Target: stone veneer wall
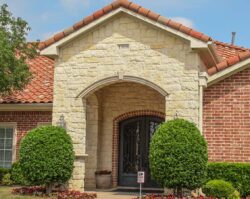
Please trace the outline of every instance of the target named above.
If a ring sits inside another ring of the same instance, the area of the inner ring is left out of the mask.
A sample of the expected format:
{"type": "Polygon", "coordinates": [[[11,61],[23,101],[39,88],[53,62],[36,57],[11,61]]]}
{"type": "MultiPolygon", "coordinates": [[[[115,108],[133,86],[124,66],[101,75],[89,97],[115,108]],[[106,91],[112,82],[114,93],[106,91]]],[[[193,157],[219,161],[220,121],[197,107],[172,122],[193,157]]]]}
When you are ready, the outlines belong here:
{"type": "Polygon", "coordinates": [[[125,14],[121,14],[116,16],[102,25],[76,39],[59,49],[59,56],[56,61],[55,71],[54,88],[53,122],[56,123],[61,114],[64,114],[67,125],[68,131],[72,136],[77,157],[75,163],[75,168],[70,185],[75,188],[81,189],[84,188],[86,142],[86,101],[80,97],[77,97],[82,91],[92,84],[100,80],[116,75],[120,73],[145,79],[154,83],[170,94],[166,98],[166,118],[172,118],[177,110],[179,116],[193,121],[198,124],[199,105],[198,78],[198,57],[196,53],[190,49],[189,43],[166,32],[158,29],[140,20],[125,14]],[[118,44],[129,44],[129,48],[120,48],[118,44]]]}

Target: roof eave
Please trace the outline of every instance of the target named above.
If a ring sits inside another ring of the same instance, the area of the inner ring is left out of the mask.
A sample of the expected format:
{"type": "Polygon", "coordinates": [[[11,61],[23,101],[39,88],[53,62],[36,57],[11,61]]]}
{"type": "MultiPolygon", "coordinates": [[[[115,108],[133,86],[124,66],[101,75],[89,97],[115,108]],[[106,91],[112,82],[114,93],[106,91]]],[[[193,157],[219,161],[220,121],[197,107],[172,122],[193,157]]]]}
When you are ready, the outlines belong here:
{"type": "Polygon", "coordinates": [[[208,86],[210,86],[228,77],[241,71],[245,70],[245,69],[250,67],[250,58],[248,58],[231,66],[208,77],[208,86]]]}

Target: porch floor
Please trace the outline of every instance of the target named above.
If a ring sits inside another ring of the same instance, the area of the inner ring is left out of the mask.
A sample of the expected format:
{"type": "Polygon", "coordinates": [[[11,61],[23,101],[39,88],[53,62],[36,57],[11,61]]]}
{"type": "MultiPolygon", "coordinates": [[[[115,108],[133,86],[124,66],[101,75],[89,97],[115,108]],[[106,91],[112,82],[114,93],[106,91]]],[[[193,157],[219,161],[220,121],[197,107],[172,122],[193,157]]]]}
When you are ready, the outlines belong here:
{"type": "Polygon", "coordinates": [[[97,194],[97,199],[132,199],[138,196],[139,194],[140,193],[132,192],[127,192],[111,191],[85,191],[88,193],[93,193],[93,192],[97,194]]]}

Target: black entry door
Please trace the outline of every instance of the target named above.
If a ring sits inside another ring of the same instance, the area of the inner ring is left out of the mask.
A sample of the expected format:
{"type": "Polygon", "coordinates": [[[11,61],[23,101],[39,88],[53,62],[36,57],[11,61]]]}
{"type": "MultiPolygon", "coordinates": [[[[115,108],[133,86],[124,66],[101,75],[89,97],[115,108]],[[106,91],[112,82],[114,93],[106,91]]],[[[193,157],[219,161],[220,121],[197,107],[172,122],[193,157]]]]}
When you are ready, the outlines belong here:
{"type": "Polygon", "coordinates": [[[150,176],[149,165],[149,148],[150,140],[155,131],[159,124],[164,120],[158,117],[146,116],[141,117],[135,117],[124,121],[120,123],[120,140],[119,163],[119,186],[135,187],[138,186],[137,181],[137,171],[145,171],[146,177],[146,181],[143,187],[157,187],[157,184],[152,180],[150,176]]]}

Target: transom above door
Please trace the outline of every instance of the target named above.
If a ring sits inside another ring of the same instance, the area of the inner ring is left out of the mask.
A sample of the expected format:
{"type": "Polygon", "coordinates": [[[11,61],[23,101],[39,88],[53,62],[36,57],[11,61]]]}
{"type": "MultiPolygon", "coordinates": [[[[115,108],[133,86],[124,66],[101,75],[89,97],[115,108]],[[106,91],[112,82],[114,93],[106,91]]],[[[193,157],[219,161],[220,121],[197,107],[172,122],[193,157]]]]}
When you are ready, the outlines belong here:
{"type": "Polygon", "coordinates": [[[119,186],[135,187],[138,186],[137,181],[137,171],[145,171],[146,177],[146,181],[144,185],[146,187],[158,187],[156,183],[151,179],[149,167],[149,146],[151,138],[159,124],[165,120],[159,117],[149,116],[141,116],[139,117],[134,117],[120,122],[120,126],[119,164],[119,186]]]}

